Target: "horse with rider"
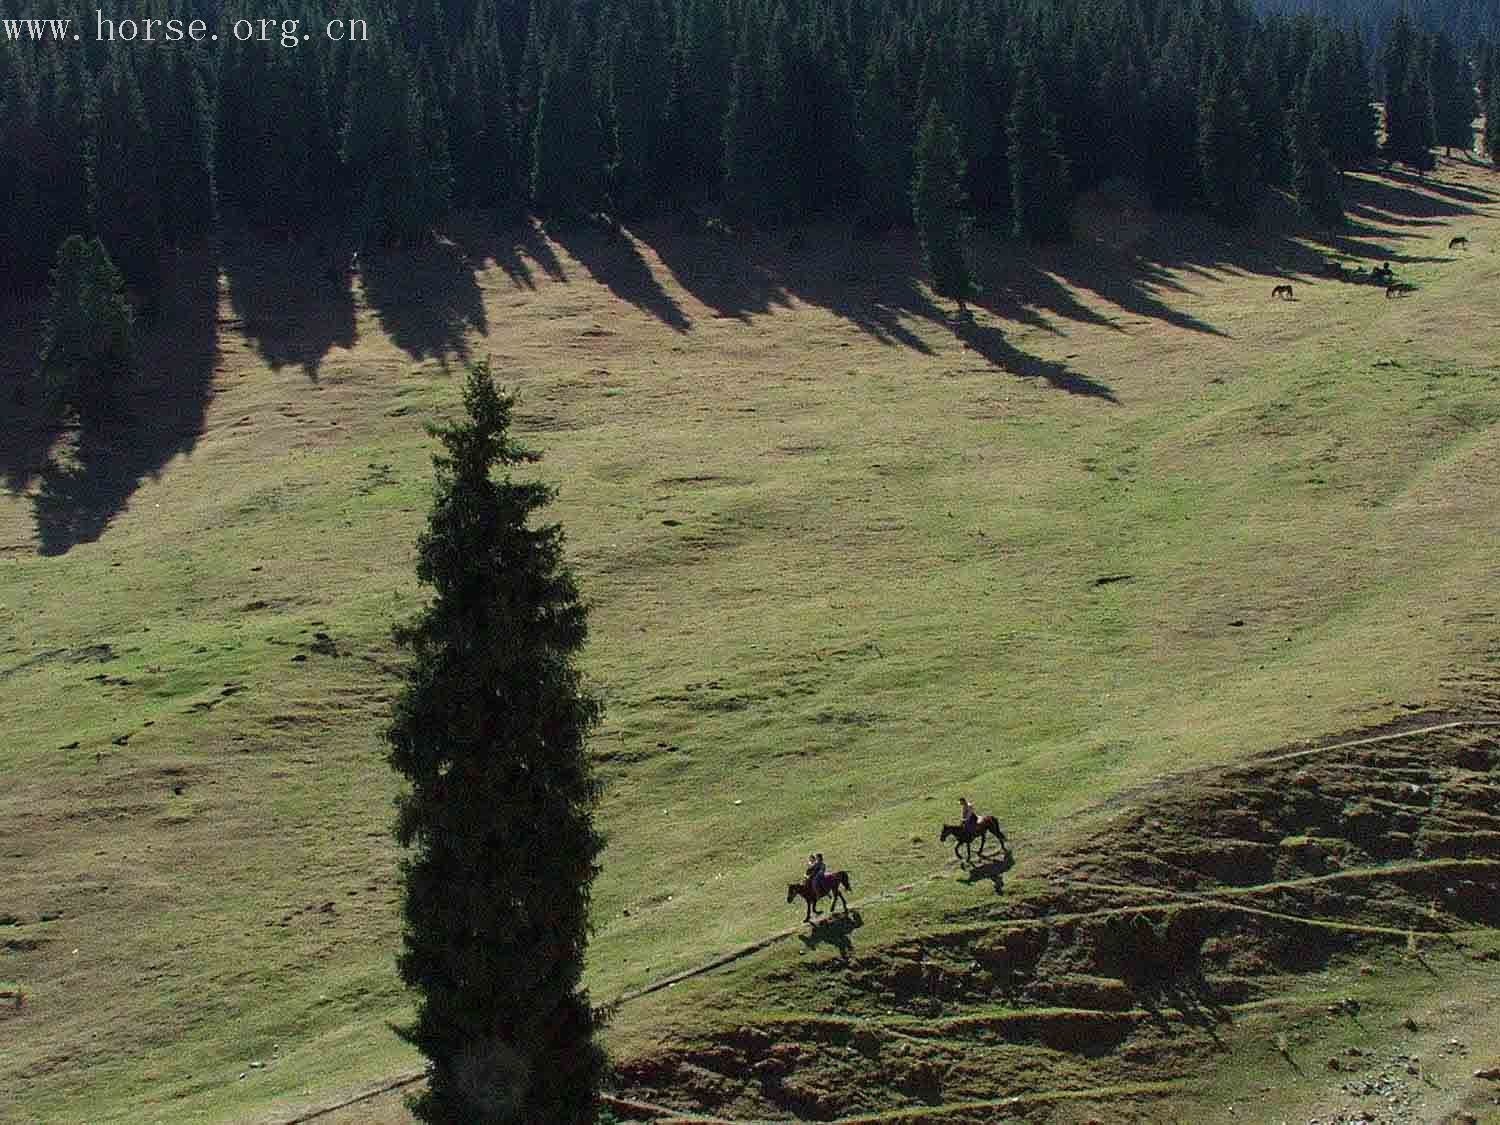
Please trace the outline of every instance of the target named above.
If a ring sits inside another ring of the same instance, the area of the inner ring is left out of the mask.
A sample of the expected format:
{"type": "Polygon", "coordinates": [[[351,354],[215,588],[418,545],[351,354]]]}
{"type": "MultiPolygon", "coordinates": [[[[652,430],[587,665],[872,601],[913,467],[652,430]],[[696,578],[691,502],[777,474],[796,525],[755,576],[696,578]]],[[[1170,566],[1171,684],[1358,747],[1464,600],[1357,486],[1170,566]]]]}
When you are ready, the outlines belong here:
{"type": "Polygon", "coordinates": [[[805,880],[801,883],[788,883],[787,903],[789,904],[799,895],[806,901],[807,907],[805,922],[811,923],[813,913],[823,913],[818,904],[822,897],[831,894],[830,913],[842,902],[845,915],[850,910],[842,891],[852,889],[847,871],[828,872],[821,852],[810,854],[805,880]]]}
{"type": "MultiPolygon", "coordinates": [[[[786,903],[791,904],[799,895],[806,903],[805,922],[811,924],[814,914],[823,914],[820,904],[823,897],[831,895],[830,914],[842,904],[845,915],[849,914],[849,905],[842,892],[852,890],[847,871],[829,871],[821,851],[809,854],[804,880],[788,884],[786,903]]],[[[978,857],[983,860],[988,839],[993,837],[1007,858],[1010,854],[1008,841],[995,816],[979,813],[966,797],[960,797],[960,824],[944,824],[940,836],[940,843],[954,838],[955,857],[962,863],[972,863],[974,858],[972,845],[975,840],[979,841],[978,857]],[[959,847],[966,848],[965,854],[960,856],[959,847]]]]}
{"type": "Polygon", "coordinates": [[[958,825],[944,825],[940,837],[940,842],[946,842],[950,837],[955,840],[954,848],[955,858],[965,862],[973,862],[972,843],[976,838],[979,842],[979,855],[982,859],[988,837],[993,836],[1004,853],[1009,853],[1008,843],[996,817],[990,814],[980,815],[966,797],[960,797],[961,820],[958,825]],[[965,847],[965,857],[960,857],[958,848],[965,847]]]}

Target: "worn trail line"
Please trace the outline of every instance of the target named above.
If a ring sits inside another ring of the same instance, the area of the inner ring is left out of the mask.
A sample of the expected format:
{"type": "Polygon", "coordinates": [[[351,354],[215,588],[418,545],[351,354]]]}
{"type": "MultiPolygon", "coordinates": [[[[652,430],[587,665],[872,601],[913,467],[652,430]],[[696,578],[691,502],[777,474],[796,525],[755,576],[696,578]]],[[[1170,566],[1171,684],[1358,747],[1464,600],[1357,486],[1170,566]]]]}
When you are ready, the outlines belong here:
{"type": "MultiPolygon", "coordinates": [[[[1500,719],[1461,719],[1387,734],[1365,737],[1247,761],[1232,768],[1252,767],[1416,737],[1462,728],[1500,728],[1500,719]]],[[[708,962],[621,994],[609,1007],[615,1008],[705,974],[753,955],[803,931],[805,924],[791,926],[719,956],[708,962]]],[[[277,1125],[298,1125],[328,1116],[340,1110],[415,1083],[424,1076],[425,1070],[415,1070],[396,1076],[372,1089],[330,1105],[282,1120],[277,1125]]],[[[953,865],[950,860],[941,870],[853,903],[850,908],[890,900],[915,891],[921,882],[943,878],[953,865]]],[[[784,1125],[778,1122],[733,1121],[678,1112],[637,1102],[639,1109],[656,1112],[679,1120],[707,1125],[784,1125]]],[[[848,1119],[849,1123],[878,1119],[866,1116],[848,1119]]],[[[1182,775],[1189,776],[1205,771],[1201,768],[1182,775]]],[[[1153,787],[1161,784],[1166,778],[1153,783],[1153,787]]],[[[877,1120],[897,1120],[888,1116],[877,1120]]]]}
{"type": "Polygon", "coordinates": [[[1252,760],[1249,765],[1270,764],[1340,750],[1354,748],[1458,728],[1479,728],[1500,727],[1500,719],[1466,719],[1446,722],[1440,724],[1387,734],[1367,737],[1339,743],[1252,760]]]}
{"type": "MultiPolygon", "coordinates": [[[[1101,1097],[1138,1097],[1144,1095],[1163,1095],[1180,1092],[1192,1084],[1184,1080],[1173,1081],[1130,1083],[1012,1095],[1004,1098],[913,1106],[831,1119],[828,1125],[881,1125],[945,1113],[971,1113],[994,1110],[1018,1111],[1045,1104],[1101,1097]]],[[[605,1103],[630,1112],[650,1115],[653,1120],[679,1122],[683,1125],[795,1125],[796,1118],[764,1119],[729,1118],[677,1110],[637,1100],[605,1096],[605,1103]]]]}

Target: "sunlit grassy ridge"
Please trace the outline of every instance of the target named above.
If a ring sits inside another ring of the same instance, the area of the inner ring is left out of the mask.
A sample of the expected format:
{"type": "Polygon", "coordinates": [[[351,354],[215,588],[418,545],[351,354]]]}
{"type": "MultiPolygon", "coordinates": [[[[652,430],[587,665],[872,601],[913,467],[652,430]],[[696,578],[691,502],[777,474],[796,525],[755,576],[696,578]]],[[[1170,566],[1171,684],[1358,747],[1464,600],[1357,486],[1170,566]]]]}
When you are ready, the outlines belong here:
{"type": "MultiPolygon", "coordinates": [[[[1275,270],[1313,271],[1315,257],[1280,235],[1240,244],[1207,227],[1134,232],[1106,205],[1081,245],[1030,260],[1005,247],[980,247],[987,294],[972,327],[955,327],[911,280],[913,248],[901,239],[874,247],[819,229],[802,255],[771,238],[737,247],[650,227],[618,246],[591,232],[465,238],[414,265],[388,265],[378,303],[355,281],[345,333],[245,313],[301,286],[292,268],[251,299],[226,276],[201,431],[125,494],[91,541],[55,530],[40,556],[40,506],[22,490],[0,498],[0,706],[8,720],[0,814],[6,866],[0,974],[27,989],[24,1009],[1,1010],[0,1117],[18,1120],[238,1119],[276,1098],[306,1100],[413,1064],[383,1024],[400,1017],[390,776],[377,737],[399,662],[388,628],[420,604],[412,567],[431,477],[424,420],[456,409],[461,356],[487,354],[519,396],[519,434],[540,449],[594,624],[586,667],[609,701],[595,749],[609,787],[589,984],[603,1000],[796,922],[782,890],[814,847],[854,873],[856,898],[924,877],[943,862],[935,835],[963,792],[1001,815],[1022,858],[1051,846],[1061,818],[1161,774],[1372,721],[1439,697],[1441,677],[1491,644],[1500,405],[1500,264],[1491,178],[1447,167],[1447,190],[1370,179],[1346,252],[1386,257],[1421,288],[1408,299],[1296,275],[1297,302],[1269,302],[1275,270]],[[423,284],[395,301],[389,276],[404,269],[423,284]],[[1443,250],[1456,229],[1475,242],[1469,255],[1443,250]]],[[[905,918],[962,901],[969,888],[938,884],[867,915],[861,945],[898,937],[905,918]]],[[[663,1022],[712,1018],[712,980],[695,1013],[669,995],[624,1009],[614,1035],[626,1047],[663,1022]]]]}

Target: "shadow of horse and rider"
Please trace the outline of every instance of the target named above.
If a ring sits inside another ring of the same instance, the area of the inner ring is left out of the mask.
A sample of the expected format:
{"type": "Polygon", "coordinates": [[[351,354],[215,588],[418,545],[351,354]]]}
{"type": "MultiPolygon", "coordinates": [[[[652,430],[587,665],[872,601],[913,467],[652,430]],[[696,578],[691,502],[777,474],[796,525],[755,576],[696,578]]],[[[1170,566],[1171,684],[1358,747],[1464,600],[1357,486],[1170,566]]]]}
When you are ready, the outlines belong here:
{"type": "MultiPolygon", "coordinates": [[[[787,905],[801,898],[806,906],[804,922],[814,928],[802,939],[811,949],[827,943],[847,958],[852,949],[849,933],[864,924],[858,911],[851,911],[845,893],[853,891],[848,871],[832,870],[787,885],[787,905]],[[820,904],[824,897],[830,897],[829,918],[815,920],[814,915],[824,914],[820,904]]],[[[984,814],[968,824],[943,824],[938,842],[954,841],[954,857],[968,873],[967,881],[970,885],[989,879],[997,895],[1003,891],[1005,873],[1014,866],[1014,856],[996,817],[984,814]],[[992,837],[1000,852],[986,854],[986,848],[992,837]],[[977,841],[977,861],[974,846],[977,841]]]]}

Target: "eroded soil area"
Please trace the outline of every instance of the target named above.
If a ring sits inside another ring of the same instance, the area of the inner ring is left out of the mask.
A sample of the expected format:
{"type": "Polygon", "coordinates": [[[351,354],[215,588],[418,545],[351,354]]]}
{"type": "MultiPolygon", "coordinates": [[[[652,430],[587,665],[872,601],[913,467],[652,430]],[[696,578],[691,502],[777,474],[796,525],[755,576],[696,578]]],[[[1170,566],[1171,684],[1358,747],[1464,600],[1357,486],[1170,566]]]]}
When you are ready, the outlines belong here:
{"type": "MultiPolygon", "coordinates": [[[[1421,734],[1374,731],[1373,740],[1340,749],[1310,748],[1179,780],[1141,796],[1077,848],[1030,873],[1025,893],[947,916],[913,938],[823,966],[814,1010],[749,1019],[701,1041],[678,1042],[620,1065],[619,1119],[737,1120],[891,1121],[976,1125],[1009,1119],[1111,1121],[1174,1119],[1169,1105],[1202,1088],[1202,1076],[1230,1051],[1239,1027],[1317,987],[1319,973],[1390,957],[1418,964],[1463,948],[1483,959],[1500,919],[1500,729],[1487,706],[1481,719],[1421,734]]],[[[1327,1017],[1358,1021],[1360,1002],[1351,996],[1329,1002],[1327,1017]]],[[[770,973],[768,983],[796,994],[800,967],[770,973]]],[[[1407,1059],[1380,1061],[1404,1085],[1407,1059]]]]}

